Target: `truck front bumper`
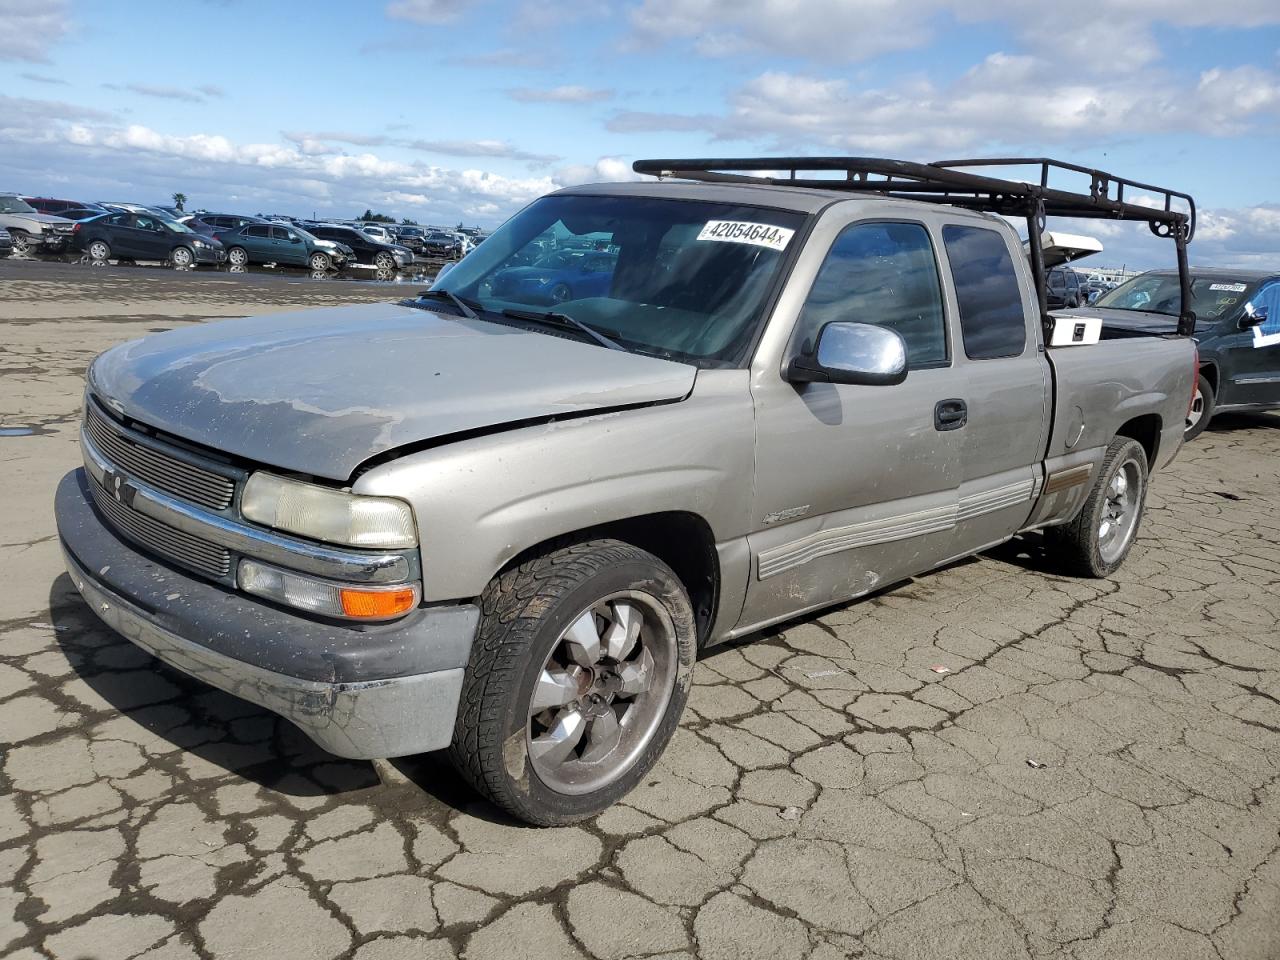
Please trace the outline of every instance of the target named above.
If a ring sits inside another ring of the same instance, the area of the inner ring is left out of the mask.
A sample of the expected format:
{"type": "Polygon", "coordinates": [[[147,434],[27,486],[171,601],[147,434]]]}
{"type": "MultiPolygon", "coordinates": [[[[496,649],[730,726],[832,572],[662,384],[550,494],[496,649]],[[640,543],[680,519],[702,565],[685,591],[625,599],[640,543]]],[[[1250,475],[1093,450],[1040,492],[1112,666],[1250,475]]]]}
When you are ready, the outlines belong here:
{"type": "Polygon", "coordinates": [[[351,626],[308,619],[186,574],[144,554],[106,527],[90,501],[83,469],[68,474],[58,487],[55,506],[61,543],[70,578],[93,612],[115,631],[175,669],[287,718],[325,749],[343,758],[364,759],[402,756],[444,748],[451,740],[467,658],[479,619],[479,608],[469,604],[423,608],[391,624],[351,626]]]}

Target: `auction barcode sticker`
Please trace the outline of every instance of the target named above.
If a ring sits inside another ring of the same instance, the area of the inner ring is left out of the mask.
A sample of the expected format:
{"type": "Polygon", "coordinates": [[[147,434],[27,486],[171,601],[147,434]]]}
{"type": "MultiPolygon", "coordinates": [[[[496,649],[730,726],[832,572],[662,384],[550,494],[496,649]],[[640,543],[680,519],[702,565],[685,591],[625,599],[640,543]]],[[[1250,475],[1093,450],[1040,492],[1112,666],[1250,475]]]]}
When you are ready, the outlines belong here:
{"type": "Polygon", "coordinates": [[[769,224],[738,221],[713,220],[706,222],[696,239],[723,242],[747,243],[779,251],[784,250],[794,234],[794,230],[769,224]]]}

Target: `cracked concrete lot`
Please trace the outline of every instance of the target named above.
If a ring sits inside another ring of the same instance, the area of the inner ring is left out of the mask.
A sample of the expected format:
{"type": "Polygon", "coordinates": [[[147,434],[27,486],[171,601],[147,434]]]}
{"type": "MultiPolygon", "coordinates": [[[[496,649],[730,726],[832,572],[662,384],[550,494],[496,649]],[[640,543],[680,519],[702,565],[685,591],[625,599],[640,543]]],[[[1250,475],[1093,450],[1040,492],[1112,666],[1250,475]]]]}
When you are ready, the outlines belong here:
{"type": "Polygon", "coordinates": [[[50,507],[55,480],[79,461],[76,437],[82,373],[92,355],[117,341],[208,317],[395,296],[387,287],[0,264],[0,427],[32,426],[34,436],[0,436],[4,496],[0,530],[0,957],[93,960],[220,958],[539,958],[705,957],[714,960],[1017,958],[1277,958],[1280,946],[1280,416],[1223,418],[1156,478],[1140,539],[1121,574],[1109,581],[1072,580],[1046,572],[1036,537],[702,658],[684,724],[654,773],[623,803],[584,825],[541,831],[509,825],[467,791],[437,756],[375,766],[326,756],[283,721],[161,666],[101,625],[77,597],[60,565],[50,507]]]}

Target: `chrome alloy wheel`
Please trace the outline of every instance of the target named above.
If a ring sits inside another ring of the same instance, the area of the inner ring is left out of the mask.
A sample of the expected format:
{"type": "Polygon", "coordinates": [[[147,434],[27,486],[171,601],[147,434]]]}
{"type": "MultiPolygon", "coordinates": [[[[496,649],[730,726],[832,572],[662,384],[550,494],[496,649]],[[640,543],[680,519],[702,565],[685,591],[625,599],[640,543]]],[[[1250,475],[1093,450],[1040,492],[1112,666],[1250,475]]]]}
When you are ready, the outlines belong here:
{"type": "Polygon", "coordinates": [[[626,591],[605,597],[577,616],[557,639],[541,668],[531,698],[526,735],[530,761],[540,780],[560,793],[581,794],[600,789],[625,773],[648,745],[664,718],[673,689],[678,657],[676,632],[669,613],[656,599],[638,591],[626,591]]]}
{"type": "Polygon", "coordinates": [[[174,249],[171,253],[171,259],[173,264],[177,267],[182,268],[191,266],[194,258],[191,252],[185,247],[180,246],[174,249]]]}
{"type": "Polygon", "coordinates": [[[1143,480],[1139,466],[1133,459],[1127,459],[1121,464],[1112,477],[1105,491],[1098,531],[1098,550],[1104,562],[1111,563],[1124,552],[1135,531],[1140,510],[1143,480]]]}

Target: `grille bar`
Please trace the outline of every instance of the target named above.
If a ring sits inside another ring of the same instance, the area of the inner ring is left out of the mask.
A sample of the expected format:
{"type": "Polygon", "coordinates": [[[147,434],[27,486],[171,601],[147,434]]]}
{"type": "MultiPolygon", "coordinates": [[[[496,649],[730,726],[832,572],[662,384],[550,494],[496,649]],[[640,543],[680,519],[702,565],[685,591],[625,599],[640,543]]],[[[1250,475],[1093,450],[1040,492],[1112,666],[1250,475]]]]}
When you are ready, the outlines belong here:
{"type": "Polygon", "coordinates": [[[223,510],[231,505],[235,484],[233,479],[170,455],[133,439],[124,428],[106,418],[90,403],[87,408],[86,427],[92,440],[112,462],[144,481],[164,491],[210,509],[223,510]]]}
{"type": "Polygon", "coordinates": [[[115,528],[128,537],[164,557],[214,579],[225,579],[230,575],[231,553],[219,545],[168,526],[136,511],[115,499],[96,480],[90,479],[89,485],[95,504],[115,528]]]}

